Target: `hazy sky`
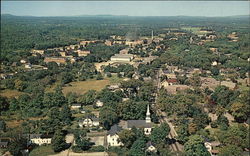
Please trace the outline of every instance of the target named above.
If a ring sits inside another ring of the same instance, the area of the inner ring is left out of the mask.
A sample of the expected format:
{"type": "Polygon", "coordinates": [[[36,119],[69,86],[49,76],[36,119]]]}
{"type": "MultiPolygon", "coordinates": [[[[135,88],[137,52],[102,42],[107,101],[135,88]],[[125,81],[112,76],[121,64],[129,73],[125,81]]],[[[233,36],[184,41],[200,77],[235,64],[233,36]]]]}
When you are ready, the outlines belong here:
{"type": "Polygon", "coordinates": [[[22,15],[43,16],[61,16],[84,15],[99,15],[103,14],[118,15],[143,16],[176,16],[180,15],[193,16],[220,16],[243,15],[249,15],[249,9],[250,1],[72,1],[18,1],[1,1],[1,13],[4,14],[22,15]]]}

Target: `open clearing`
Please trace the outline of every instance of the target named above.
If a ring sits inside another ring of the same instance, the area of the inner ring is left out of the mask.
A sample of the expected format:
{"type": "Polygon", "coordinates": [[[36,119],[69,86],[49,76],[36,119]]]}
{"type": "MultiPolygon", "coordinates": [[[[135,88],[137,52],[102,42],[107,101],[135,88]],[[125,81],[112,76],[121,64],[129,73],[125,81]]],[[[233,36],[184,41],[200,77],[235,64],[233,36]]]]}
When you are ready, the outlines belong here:
{"type": "Polygon", "coordinates": [[[5,89],[5,90],[0,91],[0,95],[8,98],[18,97],[24,93],[22,92],[20,92],[16,90],[5,89]]]}
{"type": "Polygon", "coordinates": [[[68,87],[63,87],[63,91],[64,95],[65,95],[70,92],[73,92],[77,94],[81,95],[88,91],[89,90],[94,90],[99,91],[105,87],[106,86],[110,84],[110,80],[106,79],[102,80],[89,80],[85,81],[71,82],[68,87]]]}
{"type": "Polygon", "coordinates": [[[47,156],[53,154],[55,154],[53,150],[52,149],[51,145],[42,145],[44,146],[39,146],[33,150],[31,151],[29,155],[32,156],[47,156]]]}

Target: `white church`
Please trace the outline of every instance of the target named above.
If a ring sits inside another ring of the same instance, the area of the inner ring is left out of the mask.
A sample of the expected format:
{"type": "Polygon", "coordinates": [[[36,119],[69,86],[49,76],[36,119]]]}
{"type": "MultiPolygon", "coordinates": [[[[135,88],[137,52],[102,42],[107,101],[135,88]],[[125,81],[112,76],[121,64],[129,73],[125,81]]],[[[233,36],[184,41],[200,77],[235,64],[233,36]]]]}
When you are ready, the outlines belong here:
{"type": "Polygon", "coordinates": [[[122,127],[118,126],[117,124],[113,125],[109,131],[108,130],[107,137],[107,142],[109,146],[121,146],[122,144],[123,143],[119,142],[119,138],[118,133],[123,129],[129,129],[129,130],[133,127],[140,128],[144,129],[144,134],[146,135],[150,135],[153,127],[153,123],[151,121],[149,105],[147,106],[146,119],[144,120],[127,120],[124,126],[122,127]]]}

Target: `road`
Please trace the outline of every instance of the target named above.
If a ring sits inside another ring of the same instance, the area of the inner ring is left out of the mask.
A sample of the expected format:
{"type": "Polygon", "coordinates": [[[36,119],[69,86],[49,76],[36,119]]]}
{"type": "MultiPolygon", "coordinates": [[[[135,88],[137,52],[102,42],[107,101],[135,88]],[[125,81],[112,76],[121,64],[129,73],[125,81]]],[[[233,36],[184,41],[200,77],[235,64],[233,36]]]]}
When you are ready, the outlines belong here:
{"type": "Polygon", "coordinates": [[[167,117],[166,113],[161,111],[159,108],[158,109],[156,103],[158,96],[161,86],[161,82],[160,79],[161,75],[160,70],[162,69],[158,69],[157,72],[156,78],[157,92],[155,98],[155,105],[154,105],[157,113],[160,118],[160,123],[166,123],[168,124],[170,128],[170,132],[168,136],[171,139],[175,140],[171,145],[170,143],[170,146],[172,150],[173,151],[177,151],[175,152],[182,151],[184,150],[183,145],[181,145],[178,141],[177,143],[176,138],[178,135],[176,131],[175,130],[174,126],[169,120],[167,117]]]}

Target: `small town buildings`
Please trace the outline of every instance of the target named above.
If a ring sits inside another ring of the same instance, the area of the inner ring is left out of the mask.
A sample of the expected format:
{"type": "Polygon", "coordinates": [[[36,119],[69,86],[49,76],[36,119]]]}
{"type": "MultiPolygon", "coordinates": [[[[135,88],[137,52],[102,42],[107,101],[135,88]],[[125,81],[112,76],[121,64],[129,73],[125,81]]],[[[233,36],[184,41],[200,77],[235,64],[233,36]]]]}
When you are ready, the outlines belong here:
{"type": "Polygon", "coordinates": [[[177,85],[178,83],[177,79],[167,79],[166,81],[162,82],[162,85],[164,88],[171,85],[177,85]]]}
{"type": "Polygon", "coordinates": [[[87,50],[84,51],[80,50],[75,51],[77,52],[79,57],[86,56],[90,54],[91,52],[87,50]]]}
{"type": "Polygon", "coordinates": [[[215,53],[219,52],[218,51],[218,48],[209,48],[209,50],[215,53]]]}
{"type": "Polygon", "coordinates": [[[216,79],[209,77],[200,77],[201,83],[201,88],[206,89],[204,88],[208,88],[212,90],[213,90],[220,84],[219,81],[216,80],[216,79]]]}
{"type": "Polygon", "coordinates": [[[236,83],[235,83],[231,81],[221,81],[221,85],[223,85],[227,87],[232,90],[236,88],[237,87],[236,83]]]}
{"type": "Polygon", "coordinates": [[[107,40],[103,43],[108,46],[112,46],[113,45],[113,41],[107,40]]]}
{"type": "Polygon", "coordinates": [[[191,88],[189,87],[191,86],[183,85],[171,85],[167,86],[164,86],[164,87],[167,91],[169,94],[175,94],[179,91],[184,91],[191,88]]]}
{"type": "Polygon", "coordinates": [[[66,57],[67,53],[64,51],[58,53],[63,57],[66,57]]]}
{"type": "Polygon", "coordinates": [[[147,106],[146,119],[144,120],[127,120],[127,123],[126,128],[128,129],[132,129],[132,127],[141,128],[144,130],[144,134],[146,135],[150,135],[152,130],[153,125],[151,121],[150,114],[149,105],[147,106]]]}
{"type": "Polygon", "coordinates": [[[27,69],[31,69],[32,67],[33,66],[29,63],[28,63],[23,66],[27,69]]]}
{"type": "Polygon", "coordinates": [[[66,58],[60,57],[45,57],[44,62],[47,63],[51,62],[55,62],[59,65],[62,64],[66,64],[66,58]]]}
{"type": "Polygon", "coordinates": [[[87,111],[83,108],[81,108],[79,109],[82,114],[85,114],[86,112],[87,111]]]}
{"type": "Polygon", "coordinates": [[[233,32],[227,36],[230,40],[230,41],[235,42],[237,42],[239,37],[237,36],[236,32],[233,32]]]}
{"type": "Polygon", "coordinates": [[[71,105],[71,109],[77,109],[81,108],[81,104],[75,103],[71,105]]]}
{"type": "Polygon", "coordinates": [[[27,61],[23,59],[22,60],[21,58],[20,63],[24,64],[28,62],[27,61]]]}
{"type": "Polygon", "coordinates": [[[0,139],[0,148],[7,148],[9,143],[9,139],[0,139]]]}
{"type": "Polygon", "coordinates": [[[163,71],[163,75],[167,76],[168,79],[176,79],[176,74],[171,72],[168,73],[164,72],[163,71]]]}
{"type": "Polygon", "coordinates": [[[137,45],[141,45],[145,42],[142,40],[136,40],[134,41],[127,41],[126,40],[125,45],[129,45],[131,47],[135,47],[137,45]]]}
{"type": "Polygon", "coordinates": [[[44,50],[35,50],[35,49],[30,52],[35,54],[38,53],[42,55],[44,54],[44,50]]]}
{"type": "Polygon", "coordinates": [[[97,118],[93,118],[95,117],[91,118],[86,118],[82,120],[79,121],[79,127],[85,127],[83,126],[87,127],[90,127],[95,126],[95,127],[100,125],[99,119],[97,118]]]}
{"type": "Polygon", "coordinates": [[[99,100],[97,100],[95,104],[97,107],[102,107],[104,103],[99,100]]]}
{"type": "Polygon", "coordinates": [[[156,148],[151,141],[148,141],[146,145],[146,151],[149,152],[155,152],[153,153],[157,152],[157,149],[156,148]]]}
{"type": "Polygon", "coordinates": [[[80,45],[86,46],[91,43],[95,43],[99,41],[95,40],[92,40],[94,41],[87,40],[89,41],[80,41],[80,45]]]}
{"type": "Polygon", "coordinates": [[[12,78],[14,75],[14,73],[5,74],[1,73],[0,75],[0,79],[5,79],[12,78]]]}
{"type": "Polygon", "coordinates": [[[120,50],[119,54],[128,54],[129,50],[130,49],[124,49],[120,50]]]}
{"type": "Polygon", "coordinates": [[[213,148],[217,147],[221,145],[220,142],[216,141],[212,141],[214,142],[205,142],[204,144],[208,151],[211,155],[212,156],[216,156],[219,152],[219,151],[213,148]]]}
{"type": "Polygon", "coordinates": [[[116,124],[114,125],[113,125],[107,133],[107,142],[108,146],[122,146],[123,144],[123,143],[119,141],[119,138],[118,133],[123,129],[116,124]]]}
{"type": "Polygon", "coordinates": [[[23,136],[28,137],[28,138],[30,142],[30,143],[40,145],[38,146],[45,144],[51,144],[52,138],[52,136],[50,135],[36,134],[27,134],[29,135],[25,135],[23,136]]]}
{"type": "Polygon", "coordinates": [[[211,65],[213,66],[217,66],[218,64],[218,62],[217,61],[213,61],[211,65]]]}
{"type": "Polygon", "coordinates": [[[131,54],[115,54],[115,55],[111,57],[111,61],[116,62],[129,62],[135,57],[131,54]]]}
{"type": "Polygon", "coordinates": [[[112,84],[114,85],[109,85],[107,88],[110,90],[116,90],[120,88],[120,84],[112,84]]]}
{"type": "Polygon", "coordinates": [[[122,127],[120,127],[116,124],[112,126],[110,130],[108,131],[107,138],[107,142],[109,146],[119,146],[123,145],[120,141],[119,143],[119,138],[118,133],[123,129],[127,129],[131,130],[132,128],[133,127],[138,128],[142,128],[144,130],[144,134],[146,135],[150,135],[152,131],[153,127],[153,123],[151,121],[150,114],[149,105],[147,106],[146,119],[144,120],[131,120],[123,121],[122,127]]]}

